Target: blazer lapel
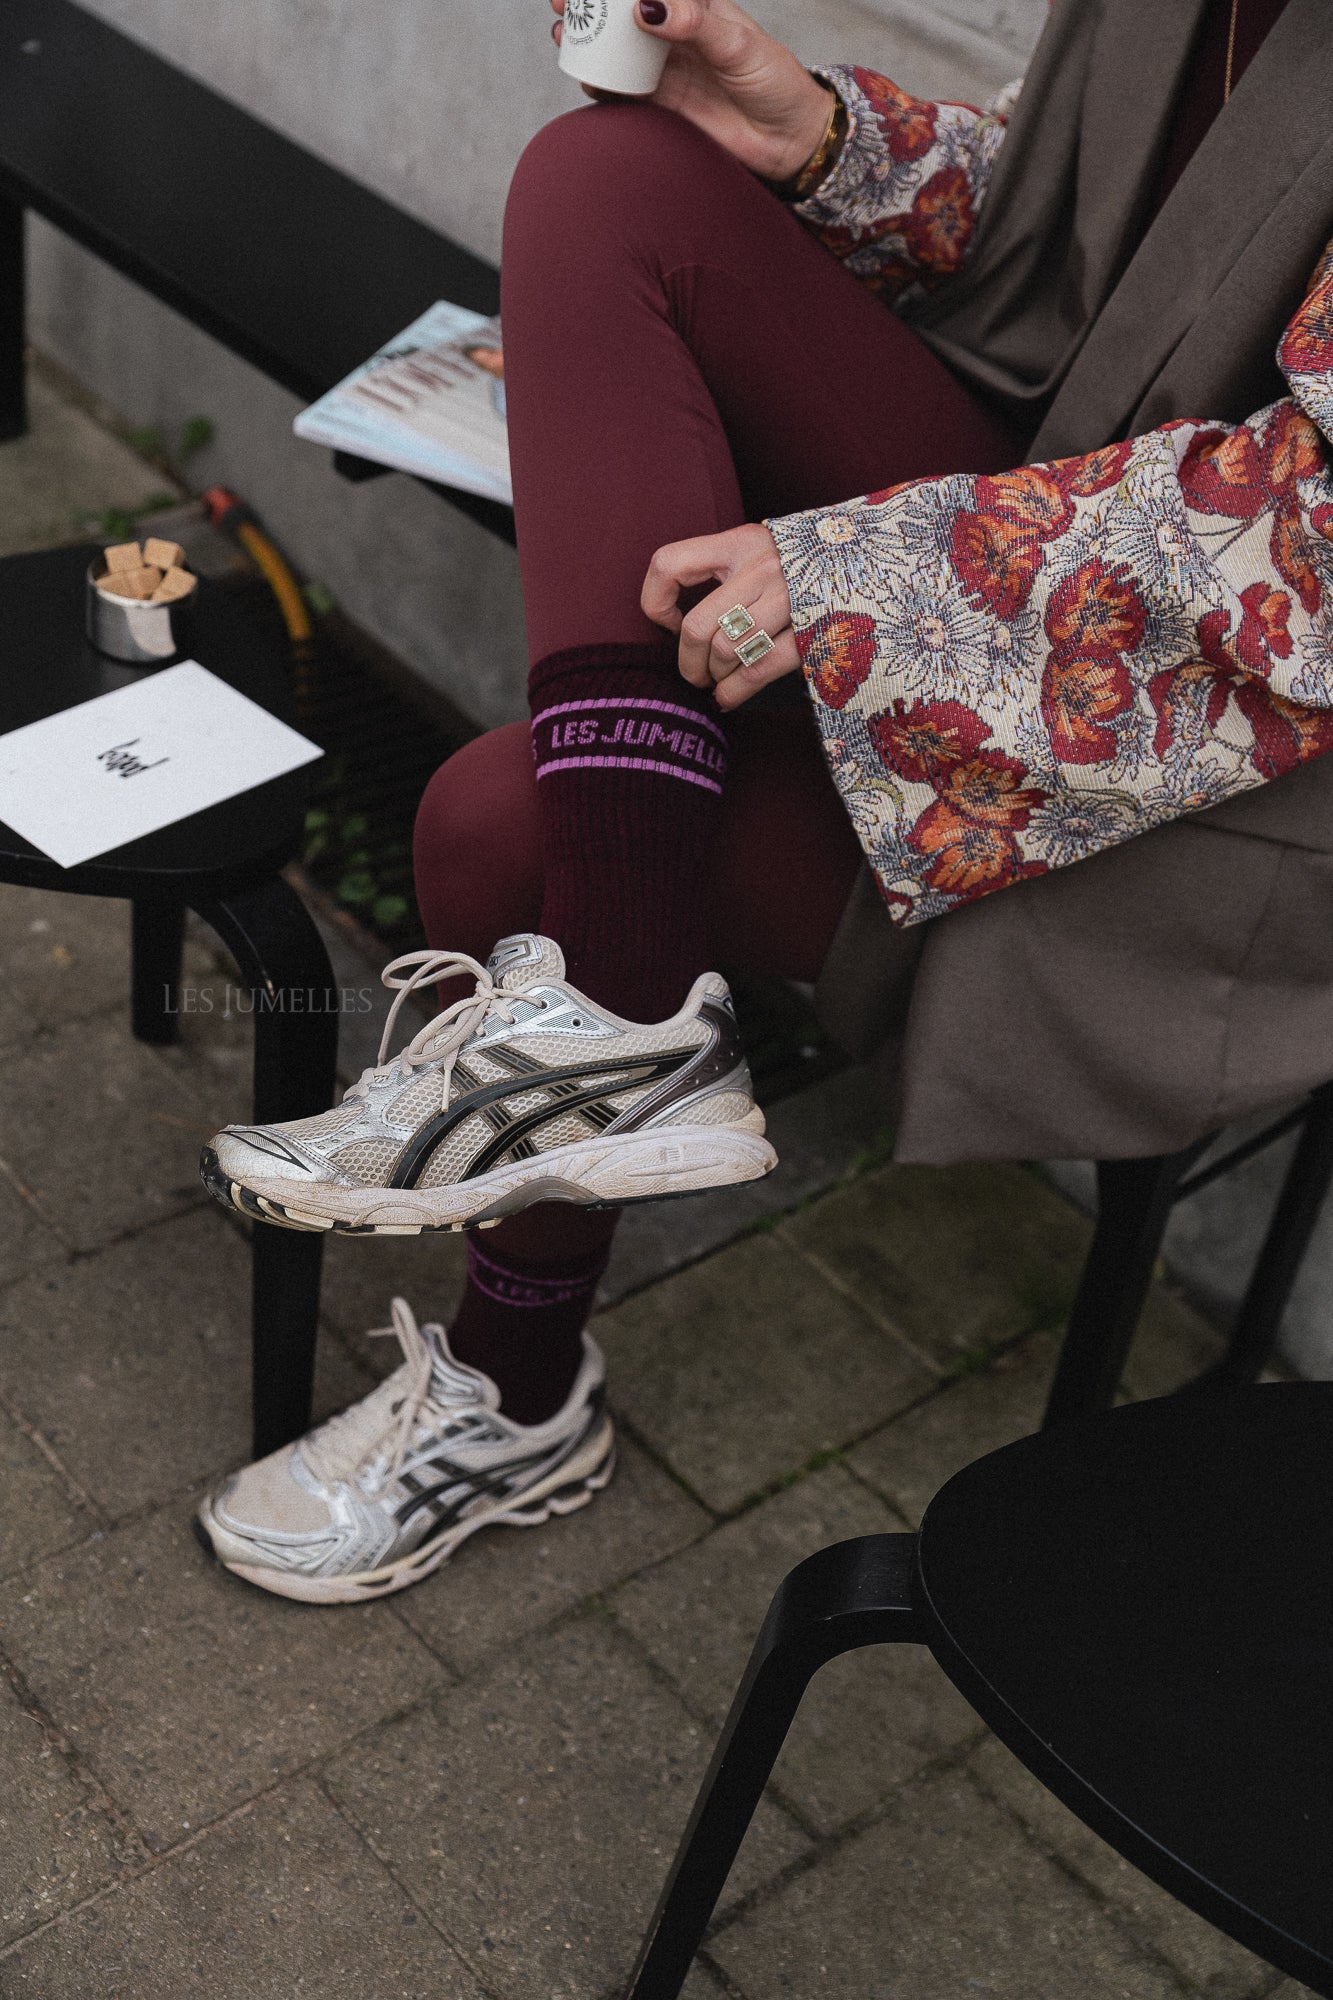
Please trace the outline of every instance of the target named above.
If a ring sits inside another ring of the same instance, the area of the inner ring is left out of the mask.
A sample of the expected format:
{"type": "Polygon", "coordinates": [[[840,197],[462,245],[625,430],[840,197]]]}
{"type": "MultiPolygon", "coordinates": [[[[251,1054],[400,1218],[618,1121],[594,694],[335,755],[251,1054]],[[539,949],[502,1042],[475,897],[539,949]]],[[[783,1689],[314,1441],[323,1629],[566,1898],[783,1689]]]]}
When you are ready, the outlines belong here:
{"type": "Polygon", "coordinates": [[[1206,0],[1058,0],[1037,47],[989,187],[964,276],[902,309],[918,331],[962,376],[1017,409],[1049,397],[1112,290],[1131,247],[1170,111],[1206,0]]]}
{"type": "Polygon", "coordinates": [[[1108,0],[1093,47],[1088,89],[1083,108],[1078,165],[1078,244],[1088,268],[1083,287],[1091,316],[1102,307],[1127,261],[1126,245],[1132,245],[1151,192],[1171,115],[1184,79],[1198,27],[1209,0],[1108,0]]]}
{"type": "MultiPolygon", "coordinates": [[[[1333,139],[1333,9],[1328,0],[1288,0],[1288,5],[1206,136],[1092,325],[1031,447],[1033,460],[1089,449],[1127,433],[1151,386],[1241,262],[1259,253],[1266,231],[1283,202],[1333,139]]],[[[1107,121],[1098,111],[1097,155],[1105,158],[1110,149],[1107,121]]],[[[1227,411],[1191,407],[1172,414],[1195,417],[1226,416],[1227,411]]],[[[1292,246],[1304,260],[1309,245],[1292,246]]],[[[1273,311],[1287,302],[1274,298],[1273,311]]]]}

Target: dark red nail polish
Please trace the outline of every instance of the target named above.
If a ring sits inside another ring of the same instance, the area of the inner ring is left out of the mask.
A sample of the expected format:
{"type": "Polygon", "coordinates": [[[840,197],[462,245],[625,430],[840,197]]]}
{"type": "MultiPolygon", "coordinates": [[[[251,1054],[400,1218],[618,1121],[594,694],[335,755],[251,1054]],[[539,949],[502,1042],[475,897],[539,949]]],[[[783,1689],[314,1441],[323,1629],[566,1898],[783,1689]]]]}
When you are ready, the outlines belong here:
{"type": "Polygon", "coordinates": [[[641,17],[646,24],[652,26],[660,26],[666,22],[668,10],[663,0],[639,0],[639,10],[641,17]]]}

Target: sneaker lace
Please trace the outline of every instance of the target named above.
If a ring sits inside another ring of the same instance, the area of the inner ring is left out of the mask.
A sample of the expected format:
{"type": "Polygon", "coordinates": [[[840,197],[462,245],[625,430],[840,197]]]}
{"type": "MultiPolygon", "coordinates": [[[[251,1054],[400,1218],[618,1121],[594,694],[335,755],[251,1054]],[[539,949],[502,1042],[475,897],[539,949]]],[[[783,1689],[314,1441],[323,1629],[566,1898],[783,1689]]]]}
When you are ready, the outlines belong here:
{"type": "Polygon", "coordinates": [[[381,975],[383,985],[398,992],[386,1020],[375,1069],[369,1069],[344,1093],[344,1101],[366,1097],[372,1081],[389,1079],[395,1069],[406,1079],[419,1067],[446,1057],[440,1074],[441,1094],[440,1110],[447,1109],[452,1072],[460,1050],[491,1014],[513,1023],[513,998],[499,990],[486,967],[466,953],[425,950],[406,954],[388,963],[381,975]],[[474,994],[461,997],[429,1021],[386,1068],[386,1058],[397,1016],[411,993],[446,976],[471,972],[476,982],[474,994]]]}
{"type": "Polygon", "coordinates": [[[433,1420],[441,1424],[448,1419],[448,1408],[432,1396],[434,1355],[406,1300],[396,1296],[391,1303],[392,1324],[372,1331],[369,1338],[397,1337],[403,1352],[404,1363],[370,1395],[323,1423],[300,1447],[309,1472],[323,1484],[337,1484],[383,1453],[387,1458],[389,1483],[398,1477],[420,1423],[433,1420]]]}

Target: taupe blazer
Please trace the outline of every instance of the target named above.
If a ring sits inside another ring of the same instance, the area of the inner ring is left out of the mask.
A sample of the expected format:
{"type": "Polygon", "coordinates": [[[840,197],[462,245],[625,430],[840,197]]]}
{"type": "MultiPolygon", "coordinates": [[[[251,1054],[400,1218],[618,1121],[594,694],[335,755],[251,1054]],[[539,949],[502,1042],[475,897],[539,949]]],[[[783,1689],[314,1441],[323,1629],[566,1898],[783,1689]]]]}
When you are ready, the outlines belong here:
{"type": "MultiPolygon", "coordinates": [[[[1014,886],[913,930],[892,927],[867,869],[852,896],[816,995],[827,1026],[854,1053],[875,1063],[890,1095],[901,1160],[1129,1156],[1168,1151],[1333,1077],[1333,757],[1062,871],[1014,886]]],[[[1150,229],[1142,218],[1204,0],[1057,0],[1004,141],[965,271],[912,312],[913,324],[958,374],[1003,406],[1040,415],[1031,461],[1086,451],[1180,417],[1241,421],[1285,391],[1273,352],[1333,231],[1333,7],[1328,0],[1291,0],[1150,229]]]]}

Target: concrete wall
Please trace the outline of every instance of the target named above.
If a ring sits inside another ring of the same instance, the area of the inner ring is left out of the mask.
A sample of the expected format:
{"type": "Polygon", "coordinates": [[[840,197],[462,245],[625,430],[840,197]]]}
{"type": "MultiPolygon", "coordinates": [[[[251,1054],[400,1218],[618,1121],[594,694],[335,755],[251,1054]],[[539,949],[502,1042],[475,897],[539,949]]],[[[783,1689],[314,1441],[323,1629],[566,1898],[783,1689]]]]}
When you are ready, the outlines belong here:
{"type": "MultiPolygon", "coordinates": [[[[326,582],[349,610],[484,725],[521,714],[524,674],[522,616],[513,557],[433,497],[401,477],[354,488],[332,475],[326,454],[290,438],[296,402],[178,318],[41,224],[32,225],[33,335],[38,343],[136,425],[160,424],[168,433],[197,412],[214,419],[217,443],[190,468],[199,483],[222,480],[250,498],[306,570],[326,582]]],[[[555,66],[544,0],[294,0],[217,0],[209,8],[166,0],[85,0],[85,4],[329,160],[491,259],[498,259],[503,201],[513,164],[530,136],[553,116],[583,100],[555,66]]],[[[1045,13],[1045,0],[758,0],[754,12],[807,60],[853,59],[887,70],[918,91],[976,98],[1013,76],[1045,13]]]]}

